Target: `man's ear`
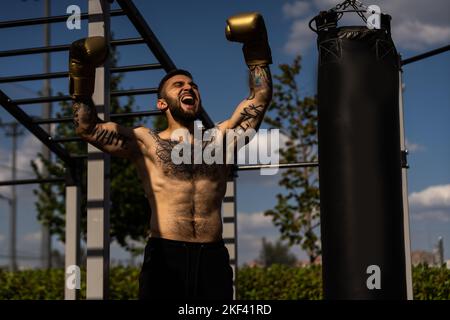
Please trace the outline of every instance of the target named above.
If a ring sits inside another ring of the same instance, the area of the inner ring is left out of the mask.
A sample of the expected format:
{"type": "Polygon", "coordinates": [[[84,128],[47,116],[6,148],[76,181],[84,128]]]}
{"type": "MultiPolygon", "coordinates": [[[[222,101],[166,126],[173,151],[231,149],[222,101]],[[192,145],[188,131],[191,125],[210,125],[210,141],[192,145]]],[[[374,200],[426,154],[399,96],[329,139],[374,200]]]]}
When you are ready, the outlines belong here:
{"type": "Polygon", "coordinates": [[[164,100],[166,99],[161,98],[157,100],[157,108],[162,111],[165,111],[167,109],[168,105],[166,101],[164,100]]]}

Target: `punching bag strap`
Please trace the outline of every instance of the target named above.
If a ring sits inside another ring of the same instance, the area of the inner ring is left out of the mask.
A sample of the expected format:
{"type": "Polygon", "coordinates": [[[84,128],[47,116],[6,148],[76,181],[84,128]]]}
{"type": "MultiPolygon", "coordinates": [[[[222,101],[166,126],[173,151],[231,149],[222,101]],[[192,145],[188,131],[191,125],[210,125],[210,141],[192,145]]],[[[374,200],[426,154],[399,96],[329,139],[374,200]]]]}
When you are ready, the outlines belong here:
{"type": "Polygon", "coordinates": [[[309,28],[316,33],[338,27],[337,26],[337,22],[340,18],[339,14],[335,11],[334,10],[331,10],[327,11],[322,11],[316,16],[312,18],[309,22],[309,28]],[[316,25],[316,28],[312,28],[312,24],[314,21],[316,25]]]}

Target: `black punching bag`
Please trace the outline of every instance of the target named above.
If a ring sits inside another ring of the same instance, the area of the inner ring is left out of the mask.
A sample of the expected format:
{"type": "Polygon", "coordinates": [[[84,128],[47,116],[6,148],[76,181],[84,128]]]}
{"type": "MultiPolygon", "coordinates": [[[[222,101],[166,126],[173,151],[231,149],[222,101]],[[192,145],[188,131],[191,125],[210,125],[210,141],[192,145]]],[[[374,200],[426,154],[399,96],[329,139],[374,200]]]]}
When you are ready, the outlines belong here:
{"type": "Polygon", "coordinates": [[[323,282],[325,299],[406,299],[405,250],[404,242],[399,115],[399,63],[398,56],[389,31],[385,29],[371,30],[364,26],[351,27],[333,27],[318,32],[319,65],[318,70],[318,104],[319,164],[323,282]]]}

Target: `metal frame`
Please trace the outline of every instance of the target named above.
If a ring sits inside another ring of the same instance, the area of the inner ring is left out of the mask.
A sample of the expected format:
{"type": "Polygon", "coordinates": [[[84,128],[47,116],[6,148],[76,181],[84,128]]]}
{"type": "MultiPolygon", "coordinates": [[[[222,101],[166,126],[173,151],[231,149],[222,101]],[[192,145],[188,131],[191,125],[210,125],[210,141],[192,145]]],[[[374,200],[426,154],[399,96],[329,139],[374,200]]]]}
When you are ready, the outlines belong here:
{"type": "Polygon", "coordinates": [[[438,54],[443,53],[450,50],[450,44],[443,47],[426,52],[422,54],[417,55],[404,60],[401,60],[401,65],[403,66],[414,62],[419,61],[424,59],[438,54]]]}
{"type": "MultiPolygon", "coordinates": [[[[13,101],[19,105],[40,104],[46,102],[55,102],[70,101],[73,99],[69,96],[65,95],[63,96],[59,96],[41,97],[37,98],[19,99],[13,101]]],[[[125,90],[111,91],[111,96],[114,97],[134,95],[138,95],[153,94],[157,93],[157,88],[142,88],[140,89],[133,89],[125,90]]]]}
{"type": "MultiPolygon", "coordinates": [[[[0,29],[7,28],[36,25],[63,22],[67,21],[69,15],[61,15],[59,16],[46,17],[38,18],[24,19],[0,22],[0,29]]],[[[124,14],[123,10],[110,10],[110,17],[119,16],[123,16],[124,14]]],[[[79,15],[82,20],[89,18],[89,13],[83,13],[79,15]]]]}
{"type": "MultiPolygon", "coordinates": [[[[103,152],[92,145],[88,143],[87,174],[87,232],[86,299],[109,299],[110,245],[110,160],[111,156],[103,152]]],[[[91,99],[97,108],[98,117],[105,121],[109,121],[110,98],[110,76],[109,69],[110,59],[107,59],[104,64],[96,69],[95,82],[95,89],[91,99]]],[[[93,19],[89,18],[88,31],[88,36],[100,36],[110,40],[110,18],[109,14],[110,2],[102,0],[88,0],[88,9],[90,14],[98,17],[93,19]]]]}
{"type": "MultiPolygon", "coordinates": [[[[69,96],[52,96],[13,100],[0,90],[0,103],[17,121],[23,125],[67,165],[67,177],[48,177],[44,179],[37,178],[9,181],[1,181],[0,186],[22,184],[51,183],[66,182],[66,267],[72,265],[79,265],[79,232],[80,212],[79,203],[80,191],[79,184],[81,159],[88,157],[88,170],[95,175],[99,173],[95,166],[101,165],[103,178],[108,177],[108,164],[102,159],[98,164],[98,156],[94,156],[95,150],[90,150],[89,155],[71,155],[60,143],[75,141],[79,141],[79,137],[52,138],[40,126],[41,124],[58,123],[73,121],[71,117],[44,119],[32,118],[19,107],[23,105],[72,100],[69,96]]],[[[88,204],[92,205],[88,214],[92,216],[88,224],[88,243],[88,280],[87,299],[105,299],[108,295],[109,239],[109,225],[108,208],[104,206],[109,202],[109,187],[107,183],[101,186],[102,194],[98,197],[94,194],[98,188],[92,188],[92,182],[99,180],[91,174],[90,182],[91,188],[88,204]],[[93,222],[99,217],[97,203],[102,203],[100,227],[93,228],[93,222]],[[102,235],[101,241],[93,236],[100,231],[102,235]],[[90,227],[93,231],[89,232],[90,227]]],[[[123,9],[109,11],[109,5],[106,0],[89,0],[91,12],[80,15],[82,19],[94,18],[89,21],[90,35],[98,34],[101,28],[92,25],[105,18],[126,15],[142,37],[116,40],[109,41],[111,46],[119,46],[139,44],[146,44],[157,60],[157,63],[115,67],[103,74],[108,78],[110,73],[163,69],[167,72],[177,68],[132,1],[117,1],[123,9]],[[101,6],[107,12],[98,11],[101,6]]],[[[43,53],[68,51],[70,44],[0,51],[0,58],[43,53]]],[[[0,22],[0,29],[60,22],[66,21],[69,15],[58,16],[19,20],[0,22]]],[[[42,80],[47,79],[63,78],[69,76],[67,71],[38,74],[34,74],[4,77],[0,77],[0,83],[42,80]]],[[[134,89],[115,91],[104,96],[107,100],[111,97],[157,93],[157,88],[134,89]]],[[[146,116],[153,116],[161,114],[159,110],[110,115],[112,119],[146,116]]],[[[200,119],[207,128],[213,127],[213,121],[203,109],[200,119]]],[[[70,290],[65,286],[65,299],[77,299],[77,290],[70,290]]],[[[107,103],[99,99],[103,113],[107,107],[107,103]]],[[[110,86],[105,85],[102,90],[104,94],[110,86]]],[[[105,113],[106,120],[110,117],[105,113]]]]}
{"type": "MultiPolygon", "coordinates": [[[[28,81],[48,79],[65,78],[69,76],[67,71],[62,72],[55,72],[39,74],[24,75],[20,76],[6,77],[0,77],[0,83],[6,83],[28,81]]],[[[110,73],[117,73],[137,71],[144,71],[148,70],[161,69],[162,65],[158,63],[151,64],[133,65],[118,67],[110,68],[110,73]]]]}
{"type": "MultiPolygon", "coordinates": [[[[406,293],[407,300],[413,300],[413,289],[412,274],[411,251],[410,229],[409,216],[408,186],[407,177],[408,164],[406,158],[407,151],[406,148],[406,142],[404,124],[403,92],[402,71],[400,67],[399,74],[399,120],[400,142],[400,149],[405,157],[405,160],[402,166],[401,172],[402,176],[402,192],[403,216],[404,236],[405,258],[406,293]]],[[[398,60],[401,60],[400,55],[398,60]]]]}
{"type": "MultiPolygon", "coordinates": [[[[112,68],[110,73],[142,71],[147,70],[163,69],[167,72],[177,68],[151,29],[132,1],[116,0],[122,9],[109,11],[111,17],[126,15],[142,37],[114,40],[109,41],[111,46],[117,46],[141,44],[146,44],[158,61],[157,63],[124,66],[112,68]]],[[[58,123],[73,121],[71,117],[44,119],[31,118],[18,106],[30,104],[40,104],[46,102],[71,101],[70,96],[54,96],[12,100],[0,89],[0,104],[54,153],[66,163],[72,162],[72,158],[86,157],[83,155],[70,155],[58,144],[62,142],[82,141],[76,137],[54,138],[49,136],[40,128],[39,124],[58,123]]],[[[15,20],[0,22],[0,29],[55,23],[67,21],[68,15],[15,20]]],[[[0,57],[7,57],[52,52],[68,51],[71,44],[44,47],[28,48],[0,51],[0,57]]],[[[34,74],[4,77],[0,77],[0,83],[30,81],[48,79],[63,78],[69,76],[67,71],[38,74],[34,74]]],[[[111,92],[111,96],[119,96],[153,94],[157,93],[157,88],[142,88],[116,91],[111,92]]],[[[2,181],[0,185],[44,183],[59,182],[64,178],[49,178],[47,179],[26,179],[15,182],[11,181],[2,181]]],[[[160,115],[159,109],[154,111],[136,112],[110,115],[112,119],[160,115]]],[[[214,123],[205,111],[200,117],[206,127],[212,127],[214,123]]],[[[80,18],[88,20],[89,16],[99,18],[99,14],[82,13],[80,18]]]]}
{"type": "Polygon", "coordinates": [[[282,169],[292,168],[307,167],[318,167],[319,163],[317,162],[299,162],[295,163],[284,163],[265,165],[243,165],[237,166],[237,170],[240,171],[256,170],[261,169],[277,168],[282,169]]]}
{"type": "MultiPolygon", "coordinates": [[[[39,53],[68,51],[70,47],[70,43],[66,45],[57,45],[45,47],[40,47],[21,49],[17,49],[4,51],[0,51],[0,57],[8,57],[22,55],[38,54],[39,53]]],[[[111,46],[122,46],[129,45],[142,44],[146,41],[142,38],[127,38],[129,39],[111,40],[110,43],[111,46]]]]}
{"type": "MultiPolygon", "coordinates": [[[[177,68],[173,62],[165,51],[157,38],[141,14],[132,1],[124,0],[116,0],[119,5],[125,13],[136,29],[140,34],[151,51],[162,65],[165,71],[168,72],[177,68]]],[[[206,129],[211,128],[215,125],[205,110],[202,109],[200,116],[200,120],[201,119],[206,129]]]]}
{"type": "Polygon", "coordinates": [[[55,154],[69,166],[73,163],[69,153],[65,149],[59,145],[53,142],[51,137],[42,128],[35,124],[33,122],[32,118],[29,116],[13,101],[0,89],[0,104],[18,121],[35,136],[55,154]]]}

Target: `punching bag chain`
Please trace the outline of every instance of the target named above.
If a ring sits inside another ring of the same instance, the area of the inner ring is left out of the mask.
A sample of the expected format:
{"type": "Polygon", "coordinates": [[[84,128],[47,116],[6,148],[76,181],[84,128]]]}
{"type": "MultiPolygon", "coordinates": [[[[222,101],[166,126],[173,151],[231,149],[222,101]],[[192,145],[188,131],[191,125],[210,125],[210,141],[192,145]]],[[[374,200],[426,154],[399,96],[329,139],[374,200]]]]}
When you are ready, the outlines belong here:
{"type": "Polygon", "coordinates": [[[335,6],[335,8],[331,10],[339,11],[343,11],[346,10],[350,5],[354,10],[362,19],[367,24],[367,20],[362,11],[366,11],[368,7],[366,6],[361,2],[357,0],[345,0],[345,1],[335,6]]]}

